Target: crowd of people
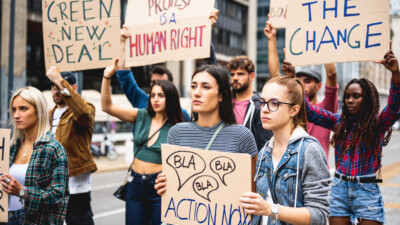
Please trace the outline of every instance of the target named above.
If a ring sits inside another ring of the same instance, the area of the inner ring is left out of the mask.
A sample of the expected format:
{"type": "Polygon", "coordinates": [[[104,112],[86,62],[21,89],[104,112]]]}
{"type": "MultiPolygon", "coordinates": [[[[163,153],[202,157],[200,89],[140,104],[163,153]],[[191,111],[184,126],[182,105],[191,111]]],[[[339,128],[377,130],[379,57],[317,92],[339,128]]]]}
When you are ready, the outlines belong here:
{"type": "MultiPolygon", "coordinates": [[[[253,215],[251,225],[284,224],[310,224],[314,225],[333,224],[346,225],[356,221],[362,225],[385,224],[385,216],[382,197],[379,189],[382,149],[390,140],[392,126],[400,117],[400,74],[398,60],[390,49],[379,63],[392,73],[390,91],[387,106],[379,113],[379,96],[376,88],[372,82],[364,78],[351,80],[344,89],[341,111],[339,115],[337,74],[335,64],[326,64],[325,98],[319,102],[316,95],[322,87],[322,75],[314,70],[296,71],[290,62],[286,61],[280,66],[276,46],[276,29],[267,21],[264,32],[268,40],[268,55],[270,79],[264,86],[261,93],[253,92],[251,85],[256,76],[254,63],[246,56],[236,56],[224,67],[219,65],[212,44],[210,58],[194,72],[191,78],[190,96],[192,103],[191,116],[180,105],[178,92],[172,81],[172,73],[165,66],[155,66],[151,72],[150,94],[146,93],[138,86],[130,69],[125,67],[123,47],[122,56],[104,70],[101,89],[101,106],[103,111],[124,121],[134,123],[134,158],[129,169],[126,192],[126,225],[161,224],[161,197],[167,188],[166,182],[167,176],[162,171],[161,148],[162,143],[217,151],[249,154],[252,159],[252,191],[242,194],[239,201],[246,213],[253,215]],[[114,104],[111,99],[110,82],[115,74],[132,107],[126,108],[114,104]],[[335,164],[335,173],[332,179],[328,169],[329,146],[334,146],[335,164]]],[[[8,224],[56,224],[79,225],[94,224],[91,206],[91,175],[97,168],[89,149],[93,132],[95,108],[77,93],[76,78],[69,72],[60,73],[58,68],[52,67],[45,73],[51,83],[51,89],[55,107],[49,111],[43,94],[35,87],[25,87],[14,92],[9,105],[10,123],[13,130],[10,152],[10,172],[0,176],[2,191],[9,193],[8,224]]],[[[214,10],[209,14],[212,25],[217,21],[218,10],[214,10]]],[[[120,35],[123,43],[129,35],[129,30],[124,26],[120,35]]]]}

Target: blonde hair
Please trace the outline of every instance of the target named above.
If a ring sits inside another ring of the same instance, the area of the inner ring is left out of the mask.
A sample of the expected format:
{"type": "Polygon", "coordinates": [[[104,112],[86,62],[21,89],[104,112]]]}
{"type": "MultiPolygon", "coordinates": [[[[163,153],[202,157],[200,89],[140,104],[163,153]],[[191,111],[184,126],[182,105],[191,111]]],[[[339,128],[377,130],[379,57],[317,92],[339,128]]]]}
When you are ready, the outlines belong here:
{"type": "Polygon", "coordinates": [[[286,76],[279,76],[269,80],[266,84],[276,83],[277,84],[286,88],[286,90],[285,94],[289,101],[289,102],[300,106],[300,110],[299,111],[293,118],[293,131],[297,126],[301,126],[304,130],[308,132],[307,125],[307,116],[305,107],[304,92],[304,88],[301,81],[297,78],[293,78],[286,76]]]}
{"type": "Polygon", "coordinates": [[[25,136],[23,131],[17,129],[13,116],[13,112],[12,108],[13,102],[17,96],[21,96],[25,100],[34,106],[36,113],[38,121],[38,134],[35,142],[39,141],[44,135],[45,137],[46,132],[50,130],[49,115],[47,103],[43,94],[38,89],[34,87],[29,86],[20,89],[15,92],[11,98],[10,103],[9,109],[10,117],[10,126],[12,126],[13,132],[12,139],[11,143],[14,144],[18,141],[24,141],[25,136]]]}

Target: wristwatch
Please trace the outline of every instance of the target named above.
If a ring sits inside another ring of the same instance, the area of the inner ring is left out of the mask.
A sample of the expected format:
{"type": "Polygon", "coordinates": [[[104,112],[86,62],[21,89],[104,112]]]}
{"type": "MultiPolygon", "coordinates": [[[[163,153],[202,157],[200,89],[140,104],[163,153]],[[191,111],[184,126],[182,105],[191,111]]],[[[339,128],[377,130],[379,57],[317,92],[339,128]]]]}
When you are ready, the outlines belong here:
{"type": "Polygon", "coordinates": [[[270,209],[271,209],[271,211],[272,215],[271,215],[274,220],[274,222],[278,221],[279,216],[280,212],[280,205],[278,204],[273,204],[270,209]]]}
{"type": "Polygon", "coordinates": [[[24,186],[19,192],[18,196],[20,199],[24,199],[26,194],[26,187],[24,186]]]}

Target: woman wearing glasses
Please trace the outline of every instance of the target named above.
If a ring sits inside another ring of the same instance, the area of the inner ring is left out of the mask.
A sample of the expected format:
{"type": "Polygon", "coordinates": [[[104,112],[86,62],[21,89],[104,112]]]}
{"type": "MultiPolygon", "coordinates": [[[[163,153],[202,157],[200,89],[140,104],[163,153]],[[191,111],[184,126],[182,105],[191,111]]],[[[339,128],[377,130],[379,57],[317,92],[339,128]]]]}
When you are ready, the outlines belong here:
{"type": "Polygon", "coordinates": [[[319,142],[307,133],[305,104],[304,103],[304,90],[300,80],[282,76],[269,80],[265,85],[261,94],[261,99],[256,100],[256,105],[261,111],[261,117],[264,129],[268,129],[273,132],[273,136],[259,153],[257,163],[255,179],[257,187],[257,193],[244,193],[240,200],[243,207],[247,213],[255,215],[252,221],[252,225],[263,224],[326,224],[329,213],[329,189],[330,178],[325,154],[319,142]]]}

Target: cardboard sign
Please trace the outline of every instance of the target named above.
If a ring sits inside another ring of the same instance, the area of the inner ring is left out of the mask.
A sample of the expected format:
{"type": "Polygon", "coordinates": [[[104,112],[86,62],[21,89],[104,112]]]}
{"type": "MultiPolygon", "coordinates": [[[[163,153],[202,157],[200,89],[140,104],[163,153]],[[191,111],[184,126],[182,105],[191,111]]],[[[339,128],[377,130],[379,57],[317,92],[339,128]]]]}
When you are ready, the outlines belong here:
{"type": "Polygon", "coordinates": [[[289,0],[271,0],[270,4],[269,19],[272,24],[275,28],[285,28],[286,26],[286,21],[287,5],[287,1],[289,0]]]}
{"type": "MultiPolygon", "coordinates": [[[[9,162],[10,140],[10,129],[0,129],[0,174],[4,174],[9,172],[9,162]]],[[[7,193],[2,191],[1,184],[0,187],[0,222],[8,222],[8,195],[7,193]]]]}
{"type": "Polygon", "coordinates": [[[167,177],[166,191],[162,197],[162,207],[161,218],[163,222],[174,224],[183,224],[187,225],[202,224],[250,224],[251,220],[250,215],[246,214],[243,209],[239,204],[240,196],[245,192],[251,192],[251,156],[247,154],[229,153],[196,149],[185,147],[162,144],[162,168],[167,177]]]}
{"type": "Polygon", "coordinates": [[[167,61],[178,60],[202,58],[206,58],[210,56],[211,33],[211,23],[208,17],[214,5],[214,0],[194,0],[190,1],[184,0],[176,0],[172,1],[166,0],[150,0],[146,1],[140,0],[130,0],[128,3],[125,23],[131,33],[131,37],[127,39],[125,49],[126,66],[139,66],[153,64],[167,61]]]}
{"type": "Polygon", "coordinates": [[[304,65],[358,61],[373,61],[382,60],[385,53],[389,50],[390,30],[389,18],[390,18],[390,0],[333,0],[329,1],[317,0],[299,0],[293,1],[289,0],[288,5],[286,35],[286,60],[290,61],[293,65],[304,65]]]}
{"type": "Polygon", "coordinates": [[[73,71],[89,69],[102,68],[112,63],[112,59],[120,56],[120,0],[78,0],[72,1],[68,0],[42,0],[43,24],[44,51],[46,70],[51,66],[55,66],[59,67],[61,71],[73,71]]]}

